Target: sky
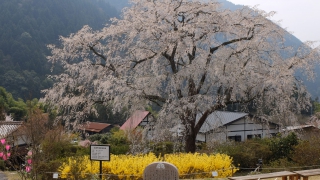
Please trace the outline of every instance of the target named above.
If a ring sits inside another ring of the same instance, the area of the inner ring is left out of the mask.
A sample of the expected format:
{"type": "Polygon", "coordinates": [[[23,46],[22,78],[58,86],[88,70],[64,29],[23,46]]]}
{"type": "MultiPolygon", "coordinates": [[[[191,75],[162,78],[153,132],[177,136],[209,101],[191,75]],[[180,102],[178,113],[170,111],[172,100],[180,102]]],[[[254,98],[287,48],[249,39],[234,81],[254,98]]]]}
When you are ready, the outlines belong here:
{"type": "MultiPolygon", "coordinates": [[[[282,27],[302,41],[320,41],[320,0],[228,0],[228,1],[238,5],[246,5],[251,7],[259,4],[258,8],[268,12],[272,11],[276,11],[276,14],[270,19],[276,21],[281,20],[280,25],[282,27]]],[[[320,45],[320,42],[318,42],[317,45],[320,45]]]]}

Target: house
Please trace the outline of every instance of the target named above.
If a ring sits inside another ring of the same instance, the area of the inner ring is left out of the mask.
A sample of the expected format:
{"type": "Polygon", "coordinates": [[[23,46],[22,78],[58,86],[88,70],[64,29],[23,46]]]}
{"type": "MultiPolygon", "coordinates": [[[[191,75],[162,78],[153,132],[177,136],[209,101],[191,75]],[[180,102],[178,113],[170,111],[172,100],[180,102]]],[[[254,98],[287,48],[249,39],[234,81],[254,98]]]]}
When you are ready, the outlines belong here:
{"type": "Polygon", "coordinates": [[[86,137],[87,136],[95,134],[100,134],[105,133],[110,131],[114,126],[110,124],[104,123],[93,122],[87,121],[87,122],[80,125],[79,129],[82,130],[86,137]]]}
{"type": "Polygon", "coordinates": [[[184,135],[185,127],[180,123],[176,125],[172,128],[171,127],[169,131],[171,132],[173,137],[183,137],[184,135]]]}
{"type": "Polygon", "coordinates": [[[289,126],[283,129],[282,128],[282,133],[284,133],[295,132],[299,138],[299,139],[306,140],[307,140],[313,137],[319,137],[320,133],[320,129],[319,128],[312,124],[307,124],[305,125],[289,126]]]}
{"type": "Polygon", "coordinates": [[[122,130],[132,130],[138,128],[136,127],[140,127],[144,128],[147,125],[149,124],[150,126],[150,122],[152,118],[151,112],[145,111],[137,110],[139,111],[135,111],[126,121],[120,128],[122,130]]]}
{"type": "MultiPolygon", "coordinates": [[[[257,137],[261,138],[268,137],[272,136],[279,132],[279,126],[276,124],[253,116],[247,113],[239,112],[215,111],[207,117],[206,121],[201,128],[196,138],[196,140],[200,142],[221,141],[233,140],[236,141],[243,141],[257,137]]],[[[200,114],[197,117],[198,120],[200,118],[200,114]]]]}
{"type": "Polygon", "coordinates": [[[11,115],[11,113],[8,117],[6,114],[5,119],[5,121],[13,121],[13,119],[11,115]]]}
{"type": "Polygon", "coordinates": [[[153,127],[153,117],[151,113],[147,111],[143,111],[140,110],[136,111],[135,111],[120,128],[122,130],[126,131],[130,131],[134,130],[139,127],[141,127],[142,128],[140,132],[143,132],[143,136],[147,138],[148,139],[152,139],[154,134],[153,127]],[[148,124],[148,129],[145,129],[145,128],[148,124]]]}
{"type": "Polygon", "coordinates": [[[0,139],[6,139],[6,141],[10,143],[13,146],[22,146],[27,144],[26,139],[27,139],[24,134],[21,130],[21,127],[23,123],[22,121],[0,121],[0,139]]]}

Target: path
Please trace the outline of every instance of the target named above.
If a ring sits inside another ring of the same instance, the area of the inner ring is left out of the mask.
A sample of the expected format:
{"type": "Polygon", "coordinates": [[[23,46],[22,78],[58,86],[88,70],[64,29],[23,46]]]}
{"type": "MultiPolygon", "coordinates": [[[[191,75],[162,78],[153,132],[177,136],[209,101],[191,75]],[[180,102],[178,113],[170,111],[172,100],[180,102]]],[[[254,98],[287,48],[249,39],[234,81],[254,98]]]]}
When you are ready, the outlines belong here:
{"type": "Polygon", "coordinates": [[[1,170],[0,173],[0,180],[8,180],[8,178],[1,170]]]}

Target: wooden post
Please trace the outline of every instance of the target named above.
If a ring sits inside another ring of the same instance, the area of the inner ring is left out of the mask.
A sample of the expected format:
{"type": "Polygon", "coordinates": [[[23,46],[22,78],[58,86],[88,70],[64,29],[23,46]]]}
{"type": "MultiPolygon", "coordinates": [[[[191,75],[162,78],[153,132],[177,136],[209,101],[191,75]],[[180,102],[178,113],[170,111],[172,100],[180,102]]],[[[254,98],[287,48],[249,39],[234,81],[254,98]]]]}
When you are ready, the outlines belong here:
{"type": "Polygon", "coordinates": [[[232,166],[232,170],[231,177],[233,177],[233,170],[234,168],[232,166]]]}
{"type": "Polygon", "coordinates": [[[289,176],[289,180],[295,180],[295,177],[297,176],[293,175],[291,176],[289,176]]]}
{"type": "Polygon", "coordinates": [[[102,161],[100,161],[100,176],[99,174],[100,180],[102,180],[102,161]]]}
{"type": "Polygon", "coordinates": [[[90,145],[90,161],[95,160],[100,162],[100,174],[99,176],[100,180],[102,180],[102,161],[110,161],[110,146],[108,145],[90,145]]]}

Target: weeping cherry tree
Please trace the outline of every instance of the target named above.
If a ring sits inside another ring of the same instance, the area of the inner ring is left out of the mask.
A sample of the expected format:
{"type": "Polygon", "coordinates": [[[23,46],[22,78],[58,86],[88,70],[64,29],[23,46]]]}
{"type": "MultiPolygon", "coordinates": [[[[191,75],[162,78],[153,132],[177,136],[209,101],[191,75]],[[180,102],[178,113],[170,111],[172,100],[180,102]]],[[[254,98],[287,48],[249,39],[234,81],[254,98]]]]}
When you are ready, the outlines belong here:
{"type": "Polygon", "coordinates": [[[274,12],[267,13],[257,9],[245,8],[233,11],[221,8],[219,2],[210,2],[206,3],[193,0],[131,0],[131,7],[124,9],[121,19],[115,18],[101,30],[94,30],[87,26],[67,37],[60,37],[60,45],[48,45],[52,55],[48,57],[49,61],[63,67],[65,73],[50,76],[56,81],[51,89],[44,90],[45,96],[43,100],[51,103],[59,108],[61,113],[60,118],[68,125],[76,125],[86,118],[88,114],[94,112],[94,104],[112,104],[113,111],[119,111],[124,107],[129,107],[132,111],[156,104],[161,107],[157,121],[156,131],[159,138],[165,127],[170,129],[171,124],[182,124],[185,130],[184,134],[185,150],[190,153],[195,151],[196,136],[209,114],[233,104],[240,104],[244,107],[249,106],[254,109],[256,115],[271,118],[279,117],[284,114],[293,119],[294,114],[308,107],[310,98],[302,81],[294,76],[298,69],[312,79],[314,64],[319,60],[317,49],[313,49],[306,45],[296,48],[286,46],[285,39],[286,31],[268,19],[274,12]]]}

